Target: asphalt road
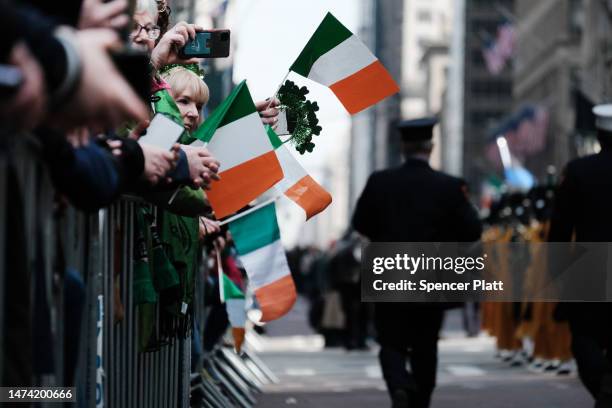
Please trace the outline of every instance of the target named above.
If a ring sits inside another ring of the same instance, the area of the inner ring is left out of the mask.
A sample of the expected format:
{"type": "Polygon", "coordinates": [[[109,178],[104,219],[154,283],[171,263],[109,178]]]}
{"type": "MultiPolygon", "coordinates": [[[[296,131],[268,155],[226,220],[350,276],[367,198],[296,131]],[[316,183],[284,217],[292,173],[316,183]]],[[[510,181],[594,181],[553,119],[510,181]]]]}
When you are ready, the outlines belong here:
{"type": "MultiPolygon", "coordinates": [[[[263,395],[258,396],[257,408],[271,408],[291,406],[314,408],[344,408],[389,407],[390,403],[378,364],[375,346],[370,352],[349,352],[339,349],[324,349],[322,339],[305,328],[299,306],[294,313],[269,328],[269,335],[252,339],[251,343],[259,349],[258,354],[279,378],[279,383],[267,386],[263,395]]],[[[511,368],[508,364],[495,358],[494,340],[488,337],[466,338],[458,332],[445,331],[439,349],[438,386],[434,394],[432,408],[570,408],[593,407],[593,401],[582,387],[575,374],[561,377],[554,374],[535,373],[524,367],[511,368]]]]}

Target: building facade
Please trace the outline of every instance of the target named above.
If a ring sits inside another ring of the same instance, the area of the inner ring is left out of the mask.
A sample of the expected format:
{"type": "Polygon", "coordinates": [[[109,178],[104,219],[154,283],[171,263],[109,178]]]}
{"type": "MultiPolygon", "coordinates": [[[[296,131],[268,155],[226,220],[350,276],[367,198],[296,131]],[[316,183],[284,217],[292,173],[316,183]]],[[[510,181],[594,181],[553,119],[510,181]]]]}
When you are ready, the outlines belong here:
{"type": "Polygon", "coordinates": [[[528,104],[536,104],[547,109],[549,117],[549,123],[545,148],[538,154],[525,158],[523,165],[539,179],[543,179],[550,164],[559,169],[577,155],[576,112],[577,92],[581,92],[588,83],[581,67],[585,66],[581,56],[581,46],[585,21],[585,0],[546,0],[535,2],[527,0],[516,0],[517,34],[517,52],[516,56],[513,89],[516,108],[528,104]]]}
{"type": "Polygon", "coordinates": [[[453,0],[404,0],[404,12],[402,40],[402,76],[401,80],[402,94],[402,117],[406,119],[422,116],[428,113],[427,106],[427,73],[422,63],[423,56],[432,45],[448,44],[451,36],[455,6],[453,0]]]}
{"type": "MultiPolygon", "coordinates": [[[[395,125],[401,117],[401,94],[396,94],[361,112],[352,117],[349,156],[349,170],[348,174],[349,186],[348,214],[352,214],[356,202],[364,187],[368,177],[373,171],[400,163],[399,143],[395,125]]],[[[401,83],[402,73],[402,42],[403,0],[390,0],[382,2],[374,0],[362,0],[360,5],[362,13],[361,26],[358,34],[360,38],[373,52],[381,61],[395,80],[401,83]]]]}
{"type": "MultiPolygon", "coordinates": [[[[461,165],[458,173],[466,179],[473,193],[478,193],[481,184],[492,168],[484,154],[491,130],[505,117],[513,111],[512,86],[512,64],[508,64],[500,73],[494,75],[488,70],[483,55],[483,51],[487,39],[494,38],[500,25],[514,14],[514,0],[465,0],[464,19],[465,23],[464,30],[463,74],[462,151],[461,165]]],[[[539,1],[531,3],[539,4],[539,1]]]]}

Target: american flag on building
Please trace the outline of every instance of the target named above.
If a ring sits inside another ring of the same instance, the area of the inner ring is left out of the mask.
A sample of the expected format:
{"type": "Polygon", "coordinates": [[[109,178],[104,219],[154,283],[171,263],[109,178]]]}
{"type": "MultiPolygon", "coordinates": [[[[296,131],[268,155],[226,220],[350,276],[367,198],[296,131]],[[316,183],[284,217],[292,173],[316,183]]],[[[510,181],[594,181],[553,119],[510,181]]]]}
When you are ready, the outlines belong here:
{"type": "Polygon", "coordinates": [[[488,71],[493,75],[497,75],[502,72],[505,67],[514,54],[516,43],[516,30],[513,24],[509,21],[505,21],[500,25],[498,27],[495,38],[486,39],[483,48],[483,55],[488,71]]]}

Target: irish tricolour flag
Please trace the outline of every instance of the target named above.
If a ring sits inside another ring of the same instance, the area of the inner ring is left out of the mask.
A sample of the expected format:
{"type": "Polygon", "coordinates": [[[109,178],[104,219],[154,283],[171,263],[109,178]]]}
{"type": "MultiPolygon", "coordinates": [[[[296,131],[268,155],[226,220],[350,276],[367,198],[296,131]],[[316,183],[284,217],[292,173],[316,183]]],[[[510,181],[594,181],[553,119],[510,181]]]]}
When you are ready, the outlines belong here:
{"type": "Polygon", "coordinates": [[[229,322],[232,328],[232,335],[234,339],[235,350],[240,354],[242,343],[243,345],[245,334],[245,327],[247,318],[246,311],[245,298],[244,294],[236,284],[226,275],[222,272],[221,277],[223,279],[222,286],[220,283],[221,293],[221,302],[225,304],[229,322]]]}
{"type": "Polygon", "coordinates": [[[300,207],[304,212],[306,220],[323,211],[332,201],[331,195],[311,177],[295,158],[273,130],[267,125],[267,132],[283,171],[284,178],[275,185],[275,189],[300,207]]]}
{"type": "Polygon", "coordinates": [[[399,87],[381,63],[362,42],[334,17],[331,13],[327,13],[324,19],[308,42],[290,70],[329,87],[333,91],[350,114],[354,114],[399,91],[399,87]]]}
{"type": "Polygon", "coordinates": [[[296,289],[289,269],[285,252],[280,240],[280,233],[277,221],[275,204],[271,203],[229,223],[229,228],[236,246],[237,251],[249,278],[249,284],[253,289],[262,313],[261,321],[266,322],[280,318],[288,312],[296,301],[296,289]]]}
{"type": "Polygon", "coordinates": [[[258,114],[245,81],[242,81],[226,99],[192,135],[208,145],[208,149],[220,163],[220,181],[213,182],[207,196],[217,218],[223,218],[237,211],[259,196],[284,177],[281,168],[265,129],[258,114]]]}

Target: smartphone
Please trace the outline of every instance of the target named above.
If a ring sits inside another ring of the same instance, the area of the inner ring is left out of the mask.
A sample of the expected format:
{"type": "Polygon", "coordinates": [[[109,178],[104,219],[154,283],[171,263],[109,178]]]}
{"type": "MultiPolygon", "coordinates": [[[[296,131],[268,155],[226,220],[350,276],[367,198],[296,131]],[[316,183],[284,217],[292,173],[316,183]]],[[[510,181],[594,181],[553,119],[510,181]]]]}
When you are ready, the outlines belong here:
{"type": "Polygon", "coordinates": [[[225,58],[229,56],[230,50],[230,30],[226,29],[220,29],[218,30],[209,30],[196,32],[196,36],[195,39],[188,41],[185,46],[181,49],[179,53],[182,58],[225,58]]]}
{"type": "Polygon", "coordinates": [[[160,147],[166,150],[170,150],[175,143],[177,143],[184,130],[183,126],[182,126],[163,114],[157,113],[151,121],[149,126],[146,131],[146,134],[137,141],[141,143],[160,147]]]}

